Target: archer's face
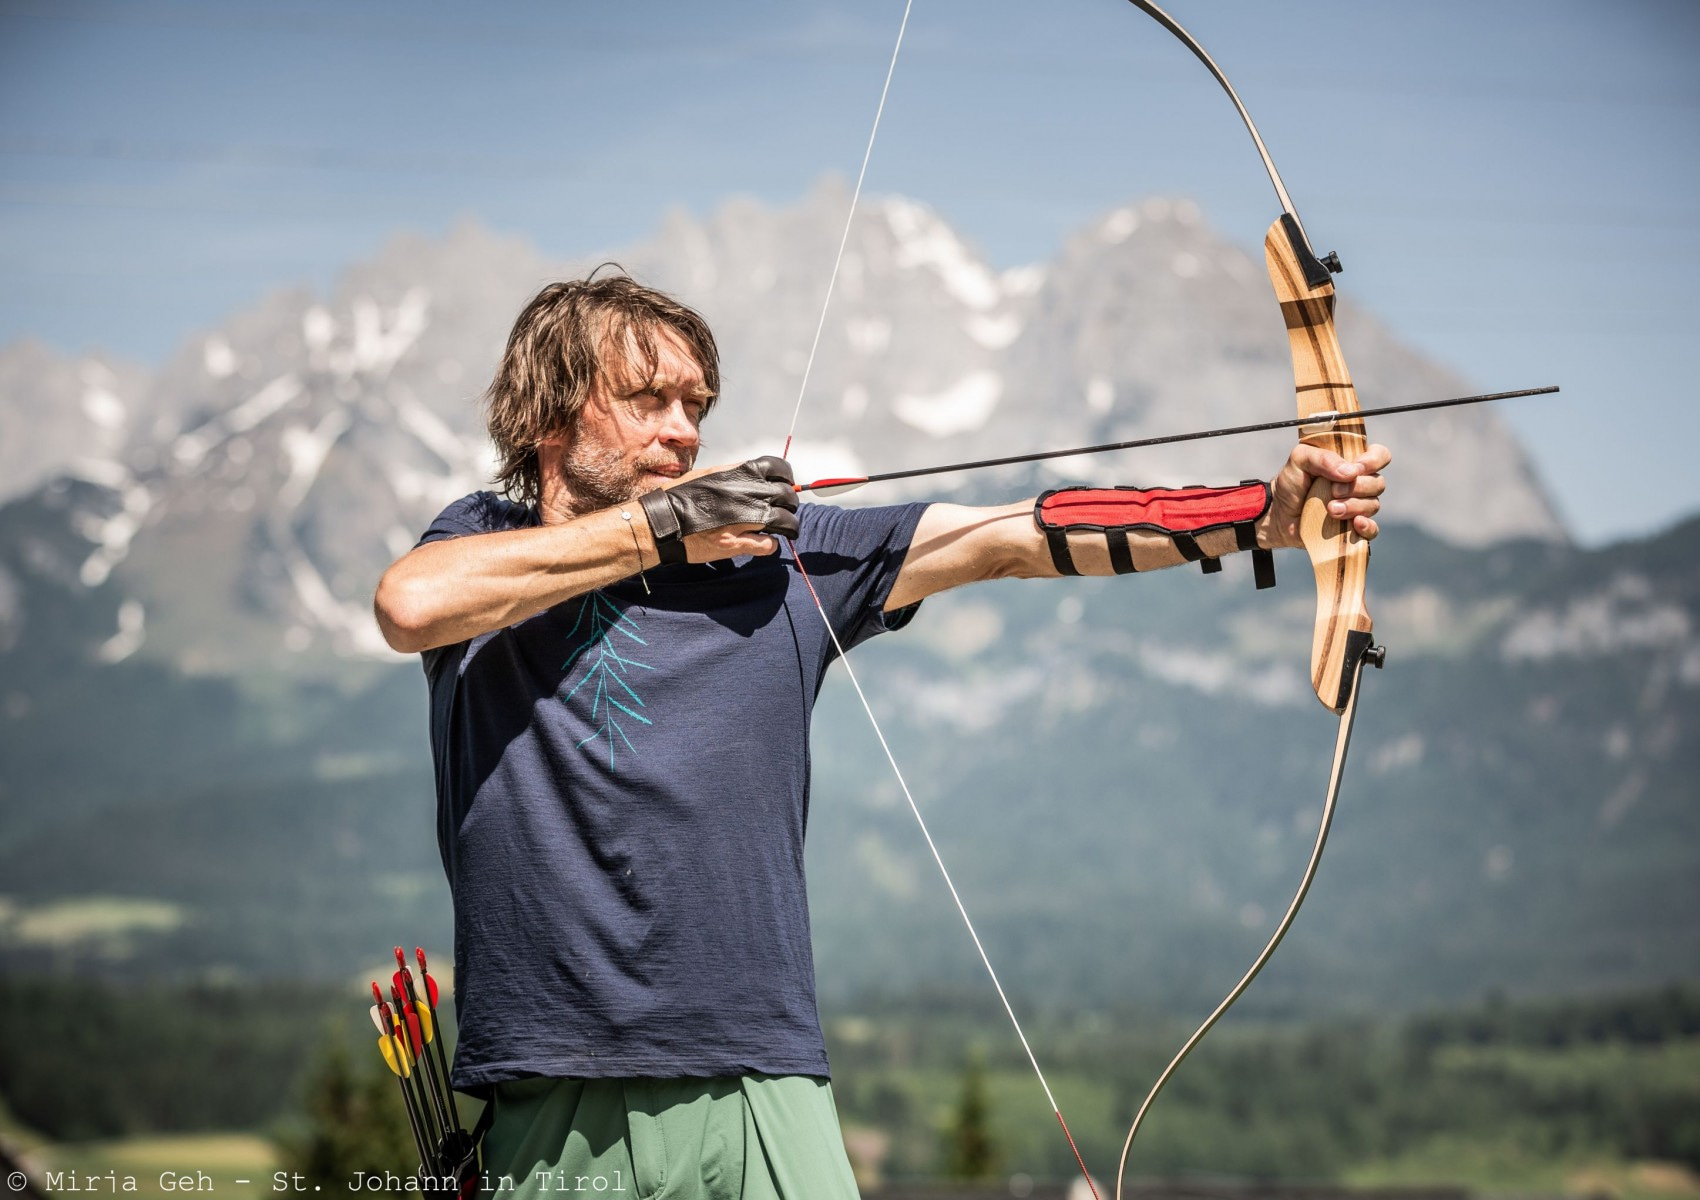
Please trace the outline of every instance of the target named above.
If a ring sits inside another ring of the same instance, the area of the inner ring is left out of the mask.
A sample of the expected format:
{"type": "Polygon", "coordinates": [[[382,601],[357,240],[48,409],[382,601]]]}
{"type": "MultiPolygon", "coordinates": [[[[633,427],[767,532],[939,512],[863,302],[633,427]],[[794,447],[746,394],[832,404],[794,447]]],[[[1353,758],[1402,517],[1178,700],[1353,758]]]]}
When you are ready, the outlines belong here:
{"type": "Polygon", "coordinates": [[[699,425],[711,396],[699,364],[679,336],[663,328],[655,331],[657,361],[652,379],[635,347],[628,346],[625,358],[610,363],[605,378],[589,395],[571,434],[562,440],[559,472],[572,510],[581,513],[627,501],[663,486],[690,470],[700,447],[699,425]]]}

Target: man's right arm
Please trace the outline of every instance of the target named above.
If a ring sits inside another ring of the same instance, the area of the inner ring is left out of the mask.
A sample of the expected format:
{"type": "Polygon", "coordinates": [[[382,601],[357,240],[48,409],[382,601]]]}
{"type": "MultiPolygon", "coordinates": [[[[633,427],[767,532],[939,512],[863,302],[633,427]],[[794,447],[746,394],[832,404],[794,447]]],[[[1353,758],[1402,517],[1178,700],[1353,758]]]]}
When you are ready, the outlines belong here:
{"type": "Polygon", "coordinates": [[[764,457],[737,466],[709,468],[685,475],[665,489],[628,503],[542,526],[445,538],[420,545],[393,564],[381,577],[373,605],[386,644],[401,653],[416,653],[460,642],[510,625],[546,609],[665,562],[711,562],[738,556],[776,554],[779,536],[797,535],[797,500],[788,463],[764,457]]]}
{"type": "Polygon", "coordinates": [[[373,606],[385,641],[398,652],[415,653],[463,641],[512,624],[565,601],[657,565],[659,560],[649,526],[638,504],[622,506],[632,519],[625,519],[618,508],[602,510],[556,524],[441,539],[417,547],[390,566],[379,582],[373,606]]]}

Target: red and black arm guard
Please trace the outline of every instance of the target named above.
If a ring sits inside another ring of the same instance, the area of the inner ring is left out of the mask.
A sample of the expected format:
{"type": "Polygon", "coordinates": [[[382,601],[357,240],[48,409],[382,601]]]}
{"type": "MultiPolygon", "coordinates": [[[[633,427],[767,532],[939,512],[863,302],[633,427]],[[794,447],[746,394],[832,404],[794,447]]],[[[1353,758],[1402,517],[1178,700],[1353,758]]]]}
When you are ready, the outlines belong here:
{"type": "Polygon", "coordinates": [[[1035,522],[1045,537],[1054,566],[1063,575],[1079,575],[1069,548],[1069,532],[1104,534],[1111,563],[1117,575],[1136,572],[1127,535],[1134,531],[1167,537],[1186,561],[1198,561],[1206,574],[1221,570],[1221,562],[1200,548],[1198,537],[1220,530],[1232,529],[1237,550],[1252,550],[1255,585],[1260,589],[1275,586],[1272,552],[1257,545],[1256,523],[1268,509],[1271,497],[1267,482],[1247,481],[1235,487],[1060,489],[1044,492],[1035,502],[1035,522]]]}

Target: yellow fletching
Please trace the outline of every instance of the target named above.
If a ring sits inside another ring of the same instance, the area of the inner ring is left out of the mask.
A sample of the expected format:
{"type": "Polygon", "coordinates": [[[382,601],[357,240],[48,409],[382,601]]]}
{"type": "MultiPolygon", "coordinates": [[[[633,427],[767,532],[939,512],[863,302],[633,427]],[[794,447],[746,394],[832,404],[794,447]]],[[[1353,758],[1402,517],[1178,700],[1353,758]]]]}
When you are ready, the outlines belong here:
{"type": "Polygon", "coordinates": [[[404,1067],[403,1062],[398,1060],[396,1046],[392,1037],[385,1035],[378,1038],[378,1046],[385,1061],[392,1073],[405,1078],[408,1073],[404,1067]]]}
{"type": "Polygon", "coordinates": [[[423,1043],[428,1044],[434,1040],[434,1029],[429,1009],[424,1007],[419,1007],[415,1009],[423,1043]]]}

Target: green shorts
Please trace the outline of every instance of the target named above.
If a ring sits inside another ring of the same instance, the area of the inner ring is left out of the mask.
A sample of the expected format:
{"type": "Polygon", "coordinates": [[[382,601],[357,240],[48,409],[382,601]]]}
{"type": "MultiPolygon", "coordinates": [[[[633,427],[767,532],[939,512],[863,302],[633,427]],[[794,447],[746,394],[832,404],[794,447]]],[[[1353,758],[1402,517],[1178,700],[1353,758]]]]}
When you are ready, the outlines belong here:
{"type": "Polygon", "coordinates": [[[859,1194],[845,1151],[828,1080],[813,1077],[752,1075],[740,1078],[689,1079],[531,1079],[496,1085],[493,1121],[484,1140],[485,1198],[496,1200],[858,1200],[859,1194]]]}

